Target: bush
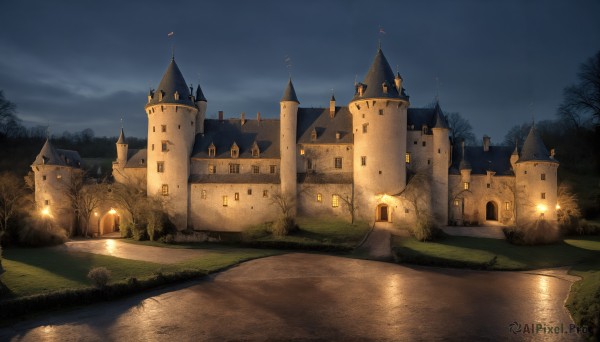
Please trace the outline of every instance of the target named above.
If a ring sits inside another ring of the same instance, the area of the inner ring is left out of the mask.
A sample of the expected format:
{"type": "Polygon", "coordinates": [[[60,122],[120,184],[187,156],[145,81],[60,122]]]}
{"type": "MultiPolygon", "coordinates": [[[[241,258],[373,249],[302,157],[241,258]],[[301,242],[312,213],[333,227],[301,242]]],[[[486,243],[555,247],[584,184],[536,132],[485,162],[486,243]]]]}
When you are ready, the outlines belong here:
{"type": "Polygon", "coordinates": [[[110,278],[111,272],[107,269],[104,267],[98,267],[91,269],[87,276],[97,288],[104,288],[107,284],[110,278]]]}
{"type": "Polygon", "coordinates": [[[145,226],[141,224],[135,224],[137,225],[132,225],[132,238],[137,241],[141,241],[146,240],[148,239],[147,235],[147,231],[145,226]]]}
{"type": "Polygon", "coordinates": [[[272,234],[275,236],[285,236],[292,232],[297,230],[298,228],[293,217],[285,216],[283,216],[274,223],[272,234]]]}
{"type": "Polygon", "coordinates": [[[131,238],[132,236],[133,225],[131,222],[127,222],[125,223],[120,225],[119,228],[121,237],[126,238],[131,238]]]}
{"type": "Polygon", "coordinates": [[[513,244],[520,245],[531,245],[550,244],[555,243],[561,240],[561,233],[557,223],[548,221],[544,219],[538,219],[538,220],[527,222],[519,226],[515,227],[504,228],[503,231],[507,240],[508,241],[513,244]]]}
{"type": "Polygon", "coordinates": [[[148,211],[146,218],[147,224],[146,229],[148,237],[152,241],[159,240],[167,235],[172,234],[176,232],[176,228],[173,223],[169,220],[168,216],[161,210],[156,209],[148,211]]]}
{"type": "MultiPolygon", "coordinates": [[[[1,275],[4,271],[2,264],[2,248],[0,244],[0,273],[1,275]]],[[[1,288],[1,284],[0,286],[1,288]]]]}
{"type": "Polygon", "coordinates": [[[28,217],[23,220],[21,228],[18,233],[19,241],[21,245],[36,247],[51,246],[62,244],[67,241],[66,231],[55,224],[51,218],[46,218],[28,217]]]}
{"type": "Polygon", "coordinates": [[[415,225],[410,227],[410,231],[413,236],[419,241],[430,241],[434,240],[442,235],[442,231],[434,223],[431,219],[427,218],[421,218],[423,219],[418,219],[415,225]]]}

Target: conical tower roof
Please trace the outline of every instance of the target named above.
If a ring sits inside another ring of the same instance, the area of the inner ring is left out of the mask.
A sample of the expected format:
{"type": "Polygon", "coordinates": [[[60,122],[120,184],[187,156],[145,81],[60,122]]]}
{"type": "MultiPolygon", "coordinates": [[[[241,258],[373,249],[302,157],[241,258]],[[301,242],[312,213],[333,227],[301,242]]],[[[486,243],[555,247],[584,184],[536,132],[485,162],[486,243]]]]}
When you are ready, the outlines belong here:
{"type": "Polygon", "coordinates": [[[290,78],[287,85],[282,98],[280,102],[287,101],[292,101],[298,103],[299,103],[291,78],[290,78]]]}
{"type": "Polygon", "coordinates": [[[50,165],[65,166],[66,164],[57,151],[51,143],[49,139],[47,139],[40,152],[36,157],[35,161],[34,161],[33,165],[50,165]]]}
{"type": "Polygon", "coordinates": [[[550,157],[550,154],[547,149],[542,140],[537,133],[534,125],[533,125],[523,145],[520,156],[518,162],[533,161],[541,161],[558,162],[550,157]]]}
{"type": "Polygon", "coordinates": [[[439,107],[439,102],[436,101],[436,106],[435,104],[434,111],[435,123],[433,128],[442,128],[449,129],[449,126],[442,111],[440,105],[439,107]]]}
{"type": "Polygon", "coordinates": [[[198,85],[196,91],[196,97],[195,95],[196,101],[200,101],[207,102],[207,99],[205,97],[199,84],[198,85]]]}
{"type": "Polygon", "coordinates": [[[372,64],[362,83],[364,89],[361,97],[358,92],[355,95],[354,100],[368,98],[395,98],[408,99],[402,95],[402,90],[396,89],[395,82],[395,76],[388,62],[381,49],[379,48],[372,64]],[[387,85],[387,91],[384,90],[384,85],[387,85]]]}
{"type": "Polygon", "coordinates": [[[120,144],[126,144],[126,141],[123,128],[121,128],[120,134],[117,142],[115,143],[120,144]]]}
{"type": "Polygon", "coordinates": [[[167,103],[177,104],[194,105],[190,97],[190,91],[183,76],[176,63],[174,58],[172,58],[157,88],[148,104],[149,105],[153,105],[167,103]],[[175,92],[179,95],[178,99],[176,101],[175,92]],[[162,92],[162,97],[161,99],[160,92],[162,92]]]}

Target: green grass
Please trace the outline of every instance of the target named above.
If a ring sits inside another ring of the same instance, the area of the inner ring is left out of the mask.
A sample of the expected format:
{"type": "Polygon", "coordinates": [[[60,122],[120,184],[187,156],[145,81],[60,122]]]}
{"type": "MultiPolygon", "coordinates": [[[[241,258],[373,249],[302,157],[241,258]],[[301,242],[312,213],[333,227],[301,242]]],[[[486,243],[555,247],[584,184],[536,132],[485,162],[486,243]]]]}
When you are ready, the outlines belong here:
{"type": "Polygon", "coordinates": [[[200,270],[212,272],[242,261],[275,254],[274,251],[225,248],[214,248],[207,255],[189,260],[181,263],[166,265],[87,253],[62,251],[54,248],[41,248],[35,249],[12,248],[4,250],[3,264],[6,272],[0,276],[0,280],[10,292],[3,297],[13,298],[64,290],[82,288],[92,286],[86,276],[91,268],[104,266],[111,271],[111,280],[108,284],[124,281],[131,277],[142,279],[149,277],[158,272],[177,272],[187,270],[200,270]]]}
{"type": "Polygon", "coordinates": [[[571,291],[567,300],[566,305],[573,317],[575,323],[580,326],[586,326],[591,327],[593,332],[598,336],[598,330],[600,327],[600,255],[595,258],[596,259],[573,266],[568,273],[582,277],[582,280],[577,282],[572,286],[571,291]]]}
{"type": "Polygon", "coordinates": [[[411,237],[402,237],[394,236],[392,242],[395,253],[400,262],[404,262],[427,265],[474,268],[482,268],[498,270],[523,270],[573,265],[584,261],[598,255],[600,248],[600,237],[585,237],[569,239],[557,244],[541,246],[519,246],[513,245],[504,240],[453,236],[448,236],[441,240],[434,242],[420,242],[411,237]]]}

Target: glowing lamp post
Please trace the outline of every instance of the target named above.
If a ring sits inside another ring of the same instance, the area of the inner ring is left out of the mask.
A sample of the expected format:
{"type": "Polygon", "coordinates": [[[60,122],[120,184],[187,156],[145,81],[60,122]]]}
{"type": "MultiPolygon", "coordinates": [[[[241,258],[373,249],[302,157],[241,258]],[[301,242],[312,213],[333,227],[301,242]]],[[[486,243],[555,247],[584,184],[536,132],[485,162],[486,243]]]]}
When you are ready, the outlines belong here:
{"type": "Polygon", "coordinates": [[[42,216],[47,217],[51,216],[50,215],[50,212],[49,207],[44,207],[41,211],[42,216]]]}
{"type": "Polygon", "coordinates": [[[113,208],[112,207],[109,211],[109,214],[114,215],[117,213],[115,209],[113,208]]]}
{"type": "Polygon", "coordinates": [[[542,204],[538,204],[536,208],[540,213],[540,217],[543,218],[544,218],[544,215],[547,210],[548,209],[546,205],[542,204]]]}

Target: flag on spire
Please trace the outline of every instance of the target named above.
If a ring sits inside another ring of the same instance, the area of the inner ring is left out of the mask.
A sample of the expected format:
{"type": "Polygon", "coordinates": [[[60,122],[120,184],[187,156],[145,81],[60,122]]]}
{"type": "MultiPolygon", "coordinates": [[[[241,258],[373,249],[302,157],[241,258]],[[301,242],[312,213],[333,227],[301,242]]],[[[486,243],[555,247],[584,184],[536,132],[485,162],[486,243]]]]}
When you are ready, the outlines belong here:
{"type": "Polygon", "coordinates": [[[168,33],[168,37],[172,37],[174,35],[174,31],[172,31],[168,33]]]}

